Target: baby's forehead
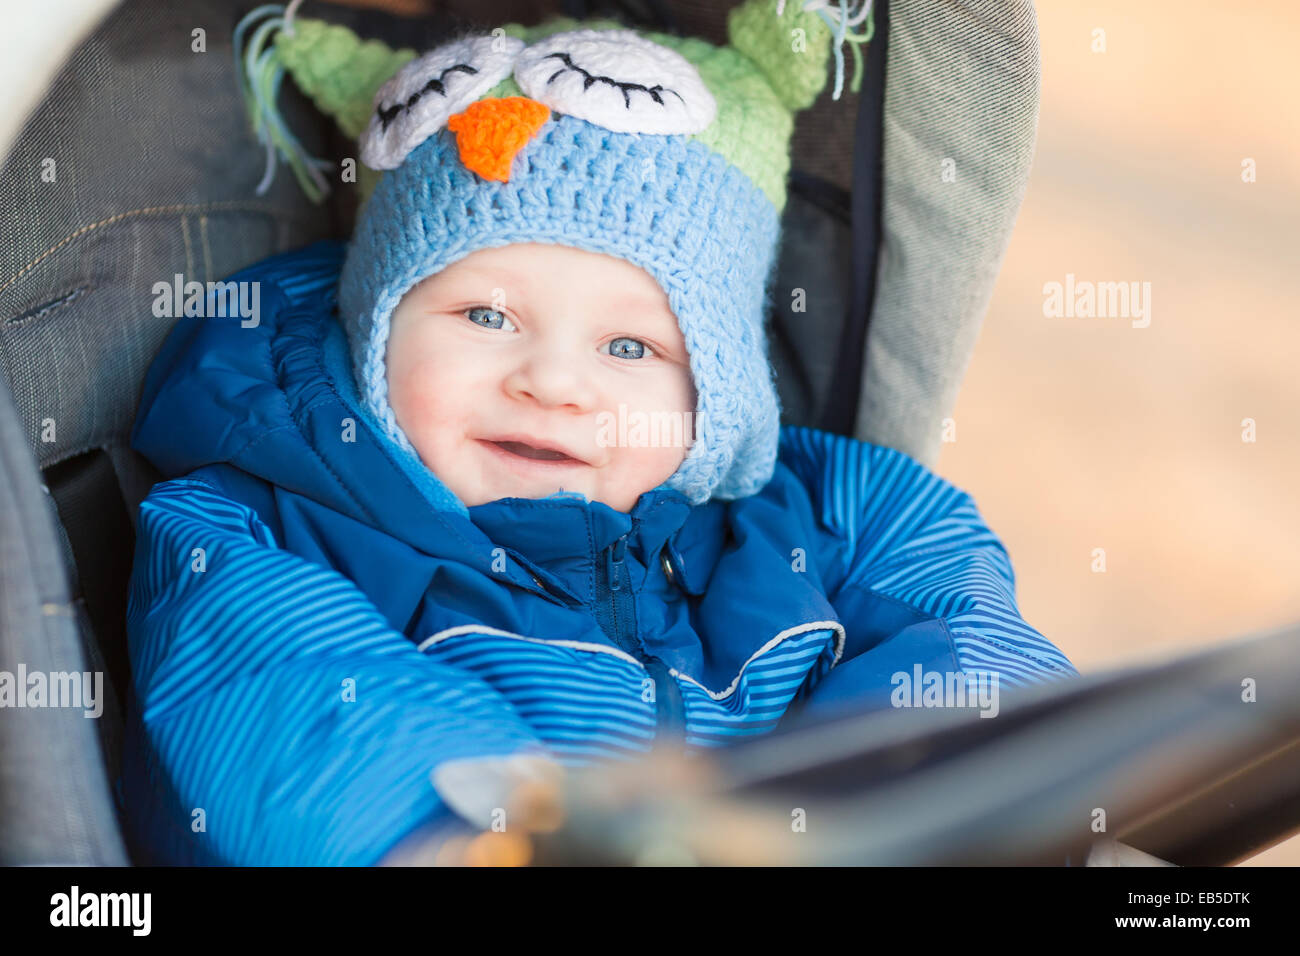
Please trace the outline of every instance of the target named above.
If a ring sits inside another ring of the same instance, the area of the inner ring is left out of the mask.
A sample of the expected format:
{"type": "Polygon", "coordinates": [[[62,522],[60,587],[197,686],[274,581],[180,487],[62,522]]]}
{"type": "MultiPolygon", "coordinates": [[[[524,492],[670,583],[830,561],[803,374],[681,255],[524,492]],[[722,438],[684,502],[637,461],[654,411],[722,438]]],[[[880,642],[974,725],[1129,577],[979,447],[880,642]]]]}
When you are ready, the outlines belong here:
{"type": "Polygon", "coordinates": [[[611,276],[646,284],[657,284],[653,277],[629,260],[610,254],[556,243],[526,242],[479,248],[455,259],[425,278],[435,278],[440,275],[499,275],[505,279],[567,278],[576,275],[611,276]]]}

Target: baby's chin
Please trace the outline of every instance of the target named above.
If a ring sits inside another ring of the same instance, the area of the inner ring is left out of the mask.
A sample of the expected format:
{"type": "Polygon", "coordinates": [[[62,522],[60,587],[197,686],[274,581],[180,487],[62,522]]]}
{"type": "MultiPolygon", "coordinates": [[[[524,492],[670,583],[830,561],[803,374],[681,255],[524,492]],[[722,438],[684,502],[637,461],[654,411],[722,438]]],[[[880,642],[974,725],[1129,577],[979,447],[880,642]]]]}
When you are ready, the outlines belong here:
{"type": "Polygon", "coordinates": [[[551,491],[541,491],[537,489],[519,488],[511,489],[507,485],[507,490],[497,495],[493,500],[508,498],[570,500],[580,501],[584,503],[599,503],[621,512],[629,512],[633,509],[641,494],[614,496],[597,492],[574,489],[561,485],[551,491]]]}
{"type": "Polygon", "coordinates": [[[562,483],[551,485],[538,485],[526,482],[512,482],[508,480],[493,482],[490,487],[478,486],[469,499],[459,496],[469,506],[510,498],[538,500],[546,499],[569,500],[603,504],[616,511],[630,513],[645,492],[649,490],[613,494],[574,483],[573,487],[562,483]]]}

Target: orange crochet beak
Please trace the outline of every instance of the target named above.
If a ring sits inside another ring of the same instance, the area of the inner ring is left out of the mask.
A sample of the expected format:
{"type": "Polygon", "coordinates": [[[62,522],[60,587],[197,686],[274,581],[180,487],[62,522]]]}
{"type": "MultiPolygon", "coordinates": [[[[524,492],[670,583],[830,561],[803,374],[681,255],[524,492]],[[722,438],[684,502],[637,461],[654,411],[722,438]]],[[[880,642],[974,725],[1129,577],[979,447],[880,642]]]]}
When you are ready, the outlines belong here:
{"type": "Polygon", "coordinates": [[[505,98],[489,98],[474,102],[462,112],[449,117],[447,127],[456,134],[459,155],[463,165],[485,179],[508,182],[513,158],[533,137],[550,116],[550,109],[527,97],[517,96],[505,98]]]}

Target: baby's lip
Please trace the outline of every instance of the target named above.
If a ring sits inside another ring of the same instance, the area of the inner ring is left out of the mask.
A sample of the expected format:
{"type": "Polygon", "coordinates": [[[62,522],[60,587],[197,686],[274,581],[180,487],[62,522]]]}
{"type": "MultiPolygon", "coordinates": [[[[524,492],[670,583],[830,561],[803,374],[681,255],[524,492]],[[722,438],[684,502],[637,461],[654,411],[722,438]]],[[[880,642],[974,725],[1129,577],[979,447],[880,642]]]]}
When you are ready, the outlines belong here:
{"type": "MultiPolygon", "coordinates": [[[[578,464],[591,464],[564,445],[552,442],[538,440],[527,436],[509,435],[478,440],[500,445],[506,446],[506,450],[518,454],[508,447],[512,444],[522,445],[534,449],[558,453],[578,464]]],[[[561,464],[561,459],[536,458],[532,460],[543,461],[551,460],[561,464]]],[[[519,457],[529,457],[524,454],[519,457]]]]}

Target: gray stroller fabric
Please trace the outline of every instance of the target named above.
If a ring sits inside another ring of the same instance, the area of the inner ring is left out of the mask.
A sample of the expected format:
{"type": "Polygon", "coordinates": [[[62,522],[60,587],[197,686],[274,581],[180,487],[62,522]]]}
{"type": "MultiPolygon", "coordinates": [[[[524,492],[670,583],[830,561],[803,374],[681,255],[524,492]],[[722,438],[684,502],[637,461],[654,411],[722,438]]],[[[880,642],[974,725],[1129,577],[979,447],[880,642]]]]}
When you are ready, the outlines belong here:
{"type": "MultiPolygon", "coordinates": [[[[215,281],[265,256],[330,235],[329,211],[309,204],[290,175],[280,175],[266,197],[252,195],[266,157],[249,132],[233,76],[230,32],[247,4],[223,0],[127,0],[77,50],[31,118],[0,171],[0,319],[0,364],[41,469],[90,449],[108,448],[132,510],[155,478],[125,446],[144,373],[174,321],[153,315],[153,284],[183,273],[186,280],[215,281]],[[191,31],[198,25],[206,30],[206,52],[191,51],[191,31]]],[[[303,99],[287,88],[281,98],[309,149],[321,150],[325,125],[303,99]]]]}
{"type": "Polygon", "coordinates": [[[1037,128],[1040,65],[1036,16],[1031,0],[891,0],[885,92],[882,238],[874,306],[867,339],[855,438],[901,450],[933,468],[941,448],[943,419],[951,414],[985,314],[1027,184],[1037,128]]]}
{"type": "MultiPolygon", "coordinates": [[[[96,723],[111,716],[106,700],[101,695],[90,710],[75,706],[7,706],[0,713],[0,865],[126,865],[128,861],[118,827],[96,723]],[[96,703],[102,712],[97,718],[92,713],[96,703]]],[[[59,548],[55,541],[53,509],[39,481],[32,456],[5,387],[0,382],[0,672],[6,672],[25,701],[31,675],[40,674],[46,682],[45,703],[72,701],[73,695],[55,699],[49,675],[84,675],[95,669],[81,642],[78,612],[71,601],[59,548]]],[[[93,703],[82,695],[75,695],[82,703],[93,703]]],[[[95,684],[93,678],[88,683],[93,698],[95,684]]]]}

